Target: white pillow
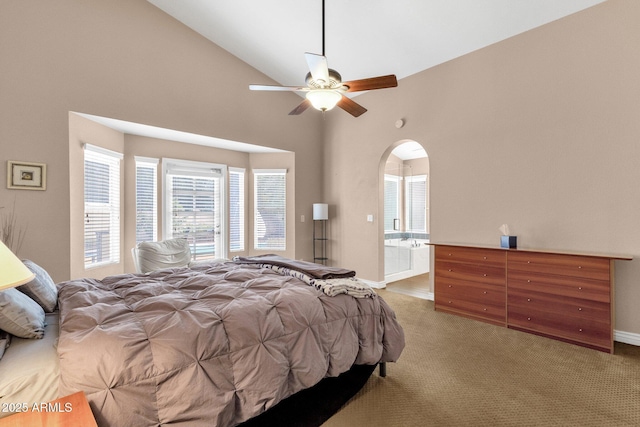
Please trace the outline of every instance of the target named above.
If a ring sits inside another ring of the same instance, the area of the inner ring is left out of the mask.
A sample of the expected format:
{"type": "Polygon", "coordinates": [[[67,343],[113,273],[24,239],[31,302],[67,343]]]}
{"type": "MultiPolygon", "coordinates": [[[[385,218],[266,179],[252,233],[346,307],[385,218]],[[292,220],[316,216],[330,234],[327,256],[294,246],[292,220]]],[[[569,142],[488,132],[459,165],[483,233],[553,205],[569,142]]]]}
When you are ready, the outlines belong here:
{"type": "Polygon", "coordinates": [[[40,339],[44,336],[45,318],[45,314],[43,308],[26,295],[14,288],[10,288],[0,292],[0,329],[18,337],[25,338],[35,338],[40,339]]]}
{"type": "Polygon", "coordinates": [[[138,266],[141,273],[147,273],[156,270],[168,268],[179,268],[189,266],[191,259],[191,253],[187,239],[181,238],[177,238],[156,242],[142,242],[137,245],[138,266]]]}

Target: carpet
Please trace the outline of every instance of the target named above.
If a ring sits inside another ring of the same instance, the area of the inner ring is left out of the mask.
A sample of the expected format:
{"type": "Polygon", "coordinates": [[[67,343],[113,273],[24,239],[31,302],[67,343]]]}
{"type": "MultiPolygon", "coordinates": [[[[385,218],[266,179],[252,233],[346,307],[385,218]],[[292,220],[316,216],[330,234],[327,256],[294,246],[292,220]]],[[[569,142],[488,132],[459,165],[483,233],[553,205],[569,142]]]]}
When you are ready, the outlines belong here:
{"type": "Polygon", "coordinates": [[[324,423],[322,427],[404,427],[445,426],[509,427],[516,426],[609,427],[640,426],[640,347],[616,343],[613,355],[444,313],[434,311],[433,302],[387,291],[379,290],[380,294],[394,310],[405,332],[406,346],[398,362],[387,364],[387,377],[371,376],[363,388],[337,413],[324,423]]]}

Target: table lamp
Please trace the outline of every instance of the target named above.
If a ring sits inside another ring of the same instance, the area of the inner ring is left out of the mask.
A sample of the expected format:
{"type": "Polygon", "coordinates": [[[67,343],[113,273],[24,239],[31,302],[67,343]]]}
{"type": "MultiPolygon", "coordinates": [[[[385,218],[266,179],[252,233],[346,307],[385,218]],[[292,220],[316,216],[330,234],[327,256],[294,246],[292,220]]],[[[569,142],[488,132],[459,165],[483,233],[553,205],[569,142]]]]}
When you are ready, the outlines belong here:
{"type": "Polygon", "coordinates": [[[17,287],[34,279],[35,275],[24,265],[2,241],[0,241],[0,291],[13,287],[17,287]]]}

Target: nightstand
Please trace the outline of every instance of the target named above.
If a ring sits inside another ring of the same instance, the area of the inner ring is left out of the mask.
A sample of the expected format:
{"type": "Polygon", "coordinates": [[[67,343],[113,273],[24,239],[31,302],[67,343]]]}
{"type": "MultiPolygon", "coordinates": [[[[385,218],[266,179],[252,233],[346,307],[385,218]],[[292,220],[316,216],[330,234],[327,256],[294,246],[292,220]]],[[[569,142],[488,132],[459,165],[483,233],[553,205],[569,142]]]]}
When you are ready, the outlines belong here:
{"type": "Polygon", "coordinates": [[[83,392],[78,392],[71,395],[63,397],[54,401],[38,405],[37,410],[32,412],[33,406],[29,408],[29,412],[25,412],[17,413],[6,418],[0,419],[0,427],[98,427],[89,405],[83,392]]]}

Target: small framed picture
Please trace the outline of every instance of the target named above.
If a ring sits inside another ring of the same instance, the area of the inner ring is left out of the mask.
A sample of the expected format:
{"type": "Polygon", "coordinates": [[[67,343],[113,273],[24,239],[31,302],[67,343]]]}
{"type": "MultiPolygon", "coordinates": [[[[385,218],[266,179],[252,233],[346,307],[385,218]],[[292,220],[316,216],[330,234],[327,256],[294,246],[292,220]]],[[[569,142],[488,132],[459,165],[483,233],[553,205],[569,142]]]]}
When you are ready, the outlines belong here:
{"type": "Polygon", "coordinates": [[[39,190],[46,190],[46,165],[47,164],[15,161],[7,161],[7,188],[12,189],[39,190]]]}

